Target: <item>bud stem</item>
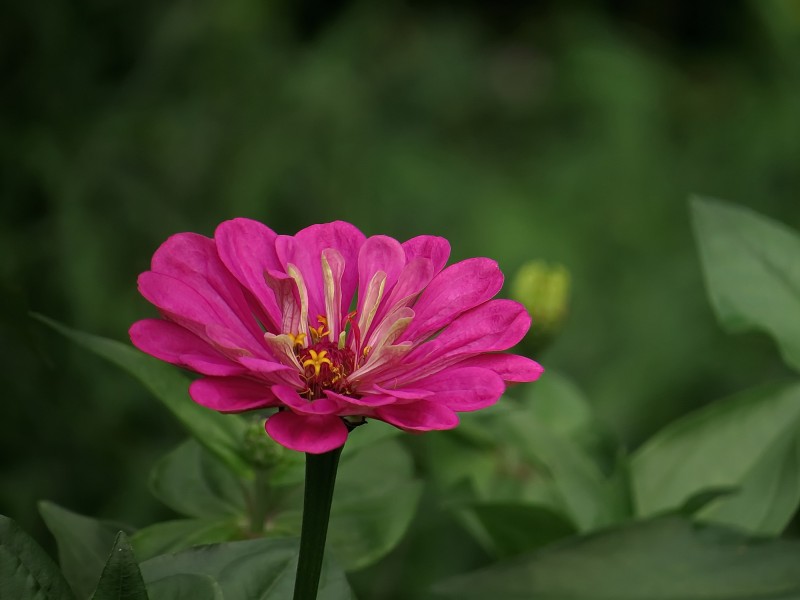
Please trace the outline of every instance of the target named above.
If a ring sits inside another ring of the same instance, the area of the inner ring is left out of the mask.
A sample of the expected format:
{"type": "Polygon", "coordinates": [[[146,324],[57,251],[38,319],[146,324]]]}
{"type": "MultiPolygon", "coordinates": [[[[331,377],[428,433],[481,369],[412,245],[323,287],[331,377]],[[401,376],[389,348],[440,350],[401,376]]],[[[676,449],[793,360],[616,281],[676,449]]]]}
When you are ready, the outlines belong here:
{"type": "Polygon", "coordinates": [[[319,454],[306,454],[305,490],[300,548],[293,600],[316,600],[324,552],[331,506],[339,459],[343,446],[327,453],[319,454]]]}

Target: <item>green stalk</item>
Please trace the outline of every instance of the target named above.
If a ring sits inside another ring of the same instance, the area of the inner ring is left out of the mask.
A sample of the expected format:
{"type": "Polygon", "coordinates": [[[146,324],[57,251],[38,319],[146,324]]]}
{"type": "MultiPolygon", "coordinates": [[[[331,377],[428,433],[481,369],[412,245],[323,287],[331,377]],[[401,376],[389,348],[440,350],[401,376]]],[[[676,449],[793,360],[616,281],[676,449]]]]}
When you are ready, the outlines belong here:
{"type": "Polygon", "coordinates": [[[268,481],[269,477],[269,470],[259,467],[255,469],[255,475],[251,500],[250,515],[250,532],[256,535],[260,535],[264,533],[264,526],[267,514],[270,507],[270,489],[268,481]]]}
{"type": "Polygon", "coordinates": [[[339,459],[343,447],[322,454],[306,454],[305,490],[300,548],[293,600],[316,600],[324,552],[331,506],[339,459]]]}

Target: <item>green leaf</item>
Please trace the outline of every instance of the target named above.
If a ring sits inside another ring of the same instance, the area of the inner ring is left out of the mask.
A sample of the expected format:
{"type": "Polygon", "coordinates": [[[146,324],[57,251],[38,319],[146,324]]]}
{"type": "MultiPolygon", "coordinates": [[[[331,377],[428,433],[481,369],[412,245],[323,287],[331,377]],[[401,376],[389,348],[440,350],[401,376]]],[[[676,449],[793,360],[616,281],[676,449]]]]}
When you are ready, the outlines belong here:
{"type": "Polygon", "coordinates": [[[631,464],[632,485],[637,514],[645,516],[676,508],[686,503],[689,498],[709,488],[736,487],[738,492],[712,502],[698,513],[699,517],[741,527],[754,532],[779,533],[791,519],[800,501],[800,384],[778,388],[772,387],[753,390],[702,408],[671,424],[650,439],[634,454],[631,464]]]}
{"type": "Polygon", "coordinates": [[[225,600],[220,586],[213,578],[203,575],[182,574],[164,577],[146,585],[151,600],[225,600]]]}
{"type": "Polygon", "coordinates": [[[56,539],[60,565],[66,578],[78,598],[88,598],[94,590],[106,563],[109,550],[115,542],[118,532],[128,528],[117,523],[97,520],[71,512],[50,502],[39,502],[39,510],[48,528],[56,539]]]}
{"type": "MultiPolygon", "coordinates": [[[[356,456],[364,449],[375,445],[385,440],[396,437],[400,434],[400,430],[383,422],[375,420],[369,420],[368,422],[351,432],[345,445],[340,460],[340,472],[343,464],[348,462],[351,458],[356,456]]],[[[282,458],[281,463],[272,469],[269,476],[270,482],[273,486],[290,486],[304,483],[305,469],[305,458],[303,453],[287,451],[282,458]]]]}
{"type": "Polygon", "coordinates": [[[241,443],[244,438],[246,425],[240,417],[233,415],[224,415],[200,406],[189,399],[187,392],[190,380],[175,367],[146,355],[127,344],[75,330],[37,313],[35,317],[73,341],[115,364],[138,379],[162,402],[196,439],[240,475],[248,477],[252,476],[251,468],[241,454],[241,443]]]}
{"type": "Polygon", "coordinates": [[[596,464],[574,443],[543,426],[535,416],[524,410],[508,410],[504,422],[504,429],[510,442],[517,445],[528,459],[542,464],[551,475],[554,487],[560,497],[560,508],[583,532],[614,521],[616,511],[612,503],[613,496],[609,480],[602,474],[596,464]]]}
{"type": "MultiPolygon", "coordinates": [[[[216,580],[222,590],[225,600],[285,600],[292,597],[299,545],[297,539],[259,539],[197,547],[180,553],[160,556],[141,563],[141,569],[145,581],[151,583],[172,575],[185,574],[206,575],[216,580]]],[[[353,595],[342,570],[327,562],[323,567],[318,600],[351,600],[353,595]]]]}
{"type": "Polygon", "coordinates": [[[766,331],[777,341],[784,359],[793,368],[800,370],[800,235],[783,225],[744,208],[709,199],[695,198],[691,204],[693,219],[703,267],[711,302],[723,326],[733,332],[755,329],[766,331]]]}
{"type": "Polygon", "coordinates": [[[176,512],[195,517],[215,517],[227,515],[243,515],[245,511],[245,503],[241,481],[229,470],[227,466],[206,450],[195,440],[189,439],[159,461],[151,472],[150,481],[150,489],[157,498],[176,512]]]}
{"type": "MultiPolygon", "coordinates": [[[[607,460],[610,475],[605,474],[587,448],[589,440],[577,434],[585,430],[587,415],[579,397],[574,397],[573,410],[560,415],[554,403],[546,411],[536,408],[537,398],[530,398],[522,404],[507,397],[495,406],[476,414],[464,414],[460,427],[452,431],[428,434],[422,441],[424,459],[435,480],[451,494],[456,487],[462,490],[461,500],[468,502],[525,504],[549,507],[577,525],[583,531],[614,522],[630,514],[625,457],[607,460]],[[462,492],[472,489],[472,498],[462,492]]],[[[560,388],[566,394],[577,393],[571,385],[563,381],[549,390],[560,388]]]]}
{"type": "Polygon", "coordinates": [[[795,600],[800,597],[800,543],[793,541],[754,539],[725,528],[697,525],[675,516],[631,524],[614,529],[581,537],[541,551],[496,564],[485,569],[442,582],[435,587],[436,597],[463,600],[652,600],[795,600]]]}
{"type": "Polygon", "coordinates": [[[578,387],[572,381],[549,369],[546,377],[542,377],[535,385],[526,387],[530,412],[544,425],[553,432],[565,437],[579,436],[593,425],[593,415],[588,402],[578,387]]]}
{"type": "Polygon", "coordinates": [[[149,600],[148,595],[135,556],[125,533],[120,531],[117,536],[114,545],[102,572],[97,588],[92,596],[92,600],[149,600]]]}
{"type": "MultiPolygon", "coordinates": [[[[349,459],[341,461],[335,489],[328,535],[328,543],[336,559],[348,571],[360,569],[380,559],[399,543],[412,521],[421,495],[422,483],[414,479],[412,459],[398,440],[386,439],[371,446],[366,446],[350,454],[349,459]]],[[[300,532],[302,487],[284,500],[285,509],[271,518],[272,527],[283,533],[296,534],[300,532]]]]}
{"type": "Polygon", "coordinates": [[[386,440],[398,437],[402,433],[399,429],[384,422],[376,420],[369,420],[364,424],[357,427],[348,435],[348,439],[341,456],[341,461],[347,461],[352,457],[358,455],[363,449],[371,447],[386,440]]]}
{"type": "Polygon", "coordinates": [[[35,541],[29,536],[12,520],[0,514],[0,598],[11,600],[74,600],[75,598],[63,576],[56,565],[35,541]]]}
{"type": "Polygon", "coordinates": [[[180,551],[199,545],[233,540],[241,536],[242,528],[239,522],[234,518],[229,517],[222,519],[192,519],[176,520],[158,523],[139,530],[131,536],[131,542],[139,557],[143,560],[162,554],[180,551]]]}
{"type": "Polygon", "coordinates": [[[739,491],[739,487],[729,486],[722,486],[705,489],[689,497],[674,513],[688,517],[692,517],[718,499],[731,496],[739,491]]]}
{"type": "Polygon", "coordinates": [[[509,557],[528,552],[577,533],[575,526],[560,514],[547,507],[518,503],[485,503],[468,507],[463,510],[473,532],[489,552],[498,557],[509,557]]]}
{"type": "Polygon", "coordinates": [[[407,450],[398,440],[381,438],[385,440],[344,456],[340,467],[333,502],[329,532],[329,543],[338,561],[348,570],[355,570],[376,562],[398,544],[409,527],[416,512],[422,490],[422,482],[415,478],[413,461],[407,450]]]}

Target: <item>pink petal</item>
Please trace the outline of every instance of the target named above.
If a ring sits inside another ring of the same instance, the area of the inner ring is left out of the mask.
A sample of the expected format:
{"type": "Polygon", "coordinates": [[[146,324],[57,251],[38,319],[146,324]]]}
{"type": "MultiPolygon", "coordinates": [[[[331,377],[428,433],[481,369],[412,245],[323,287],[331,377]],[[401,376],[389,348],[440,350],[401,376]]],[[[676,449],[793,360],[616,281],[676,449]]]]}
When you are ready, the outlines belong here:
{"type": "Polygon", "coordinates": [[[266,284],[274,294],[280,317],[278,324],[278,333],[290,333],[294,334],[303,333],[307,335],[308,321],[308,297],[305,283],[298,271],[294,278],[280,271],[269,270],[264,273],[264,279],[266,284]]]}
{"type": "Polygon", "coordinates": [[[215,238],[218,255],[231,274],[246,288],[251,292],[261,305],[269,318],[273,331],[279,327],[281,315],[272,292],[264,281],[264,272],[281,268],[275,249],[276,233],[260,222],[243,218],[239,218],[220,223],[215,232],[215,238]]]}
{"type": "Polygon", "coordinates": [[[193,400],[203,406],[224,413],[235,413],[280,405],[280,402],[276,399],[267,385],[247,379],[238,377],[228,377],[222,378],[208,377],[192,382],[189,388],[189,393],[193,400]]]}
{"type": "MultiPolygon", "coordinates": [[[[330,390],[324,390],[327,397],[338,401],[342,406],[349,405],[368,408],[380,406],[393,403],[398,400],[394,397],[386,395],[366,395],[359,397],[353,397],[336,393],[330,390]]],[[[361,410],[347,412],[354,414],[369,414],[361,410]]],[[[339,414],[345,414],[343,412],[339,414]]]]}
{"type": "Polygon", "coordinates": [[[216,350],[205,341],[181,326],[166,320],[154,319],[146,319],[133,324],[129,331],[132,343],[142,351],[164,361],[207,375],[226,376],[243,374],[246,370],[216,350]]]}
{"type": "MultiPolygon", "coordinates": [[[[397,281],[406,261],[404,250],[398,241],[388,236],[379,235],[368,238],[360,248],[358,259],[359,284],[358,291],[358,310],[359,314],[365,311],[376,310],[376,306],[364,306],[367,289],[374,275],[380,271],[386,274],[383,296],[386,297],[397,281]]],[[[362,335],[367,337],[368,331],[362,330],[362,335]]]]}
{"type": "Polygon", "coordinates": [[[230,328],[230,319],[220,315],[201,295],[181,281],[170,276],[149,271],[141,274],[138,280],[140,293],[171,320],[182,326],[202,339],[206,339],[223,348],[254,353],[259,353],[261,344],[238,324],[236,332],[230,328]]]}
{"type": "Polygon", "coordinates": [[[401,389],[391,388],[385,388],[374,383],[367,391],[368,393],[372,393],[376,392],[383,395],[387,395],[399,400],[418,400],[427,398],[433,395],[433,391],[427,389],[427,386],[421,386],[418,388],[411,388],[409,387],[401,389]]]}
{"type": "Polygon", "coordinates": [[[324,288],[325,307],[328,329],[328,340],[336,343],[343,326],[342,319],[342,278],[346,264],[342,256],[337,250],[328,248],[322,251],[322,265],[324,288]]]}
{"type": "Polygon", "coordinates": [[[501,299],[487,302],[461,315],[440,333],[437,337],[418,349],[421,355],[429,357],[438,357],[449,354],[462,355],[506,350],[520,341],[529,330],[531,319],[524,307],[520,303],[510,300],[501,299]]]}
{"type": "Polygon", "coordinates": [[[347,313],[356,288],[358,276],[357,256],[360,248],[366,237],[354,226],[346,222],[338,221],[331,223],[313,225],[300,231],[294,236],[278,236],[276,243],[277,256],[285,269],[288,264],[293,264],[298,268],[302,275],[308,290],[309,314],[312,319],[319,315],[325,315],[325,307],[323,293],[324,286],[321,263],[322,250],[332,248],[338,251],[344,259],[345,269],[342,278],[342,312],[347,313]]]}
{"type": "Polygon", "coordinates": [[[417,301],[412,307],[416,315],[414,320],[402,338],[406,340],[422,339],[445,326],[462,313],[479,305],[492,298],[502,288],[503,276],[496,262],[486,258],[475,258],[459,262],[447,268],[436,276],[422,293],[417,301]]]}
{"type": "Polygon", "coordinates": [[[312,401],[300,396],[296,390],[284,385],[274,385],[271,389],[277,398],[286,406],[290,408],[295,412],[307,415],[330,415],[339,413],[341,406],[337,399],[328,397],[316,399],[312,401]]]}
{"type": "Polygon", "coordinates": [[[286,365],[276,361],[253,357],[243,356],[236,360],[253,374],[261,377],[266,381],[272,384],[281,383],[287,384],[291,386],[301,385],[302,381],[298,369],[293,365],[286,365]]]}
{"type": "Polygon", "coordinates": [[[377,418],[404,430],[415,431],[424,431],[452,429],[458,425],[459,419],[455,412],[446,406],[431,401],[421,400],[421,401],[405,404],[394,404],[375,408],[375,414],[377,418]]]}
{"type": "Polygon", "coordinates": [[[504,380],[508,382],[529,382],[537,380],[544,370],[540,364],[526,357],[512,354],[486,354],[472,357],[458,363],[458,367],[467,366],[474,366],[489,369],[495,372],[504,380]]]}
{"type": "Polygon", "coordinates": [[[253,315],[242,287],[220,260],[214,240],[198,234],[190,233],[182,233],[171,236],[159,247],[152,258],[151,271],[173,277],[191,288],[211,306],[219,317],[219,322],[243,336],[249,335],[256,340],[260,339],[261,331],[253,315]]]}
{"type": "Polygon", "coordinates": [[[376,327],[380,325],[385,316],[401,308],[411,305],[418,295],[430,282],[435,274],[433,265],[428,258],[416,257],[406,264],[399,276],[396,284],[382,302],[374,320],[376,327]]]}
{"type": "Polygon", "coordinates": [[[491,370],[475,367],[461,367],[459,368],[447,368],[431,376],[413,383],[414,386],[428,390],[434,394],[433,400],[459,412],[476,410],[493,405],[498,400],[505,390],[505,385],[501,377],[491,370]]]}
{"type": "Polygon", "coordinates": [[[443,269],[450,255],[450,244],[445,238],[434,236],[423,235],[410,239],[402,244],[408,262],[411,262],[414,258],[421,257],[428,259],[432,262],[435,274],[443,269]]]}
{"type": "Polygon", "coordinates": [[[289,410],[283,410],[274,414],[267,420],[265,428],[268,434],[278,443],[292,450],[314,454],[321,454],[335,449],[343,445],[347,441],[348,430],[341,418],[333,415],[298,415],[289,410]]]}
{"type": "Polygon", "coordinates": [[[397,385],[401,386],[478,354],[505,350],[520,341],[530,327],[531,319],[524,307],[515,301],[507,300],[491,300],[459,316],[435,338],[417,347],[402,359],[402,364],[396,365],[393,370],[386,369],[382,375],[385,379],[392,376],[397,377],[397,385]]]}
{"type": "Polygon", "coordinates": [[[206,300],[192,288],[176,278],[150,271],[141,274],[138,278],[139,291],[147,300],[166,313],[197,323],[223,322],[224,320],[206,300]]]}

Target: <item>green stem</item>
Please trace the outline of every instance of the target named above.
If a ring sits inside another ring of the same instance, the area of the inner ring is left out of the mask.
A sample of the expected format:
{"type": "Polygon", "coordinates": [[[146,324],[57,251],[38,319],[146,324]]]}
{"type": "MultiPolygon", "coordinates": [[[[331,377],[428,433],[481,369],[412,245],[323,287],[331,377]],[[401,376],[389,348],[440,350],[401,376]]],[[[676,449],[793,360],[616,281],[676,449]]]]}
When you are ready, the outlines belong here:
{"type": "Polygon", "coordinates": [[[270,489],[268,481],[269,470],[261,468],[256,468],[251,502],[250,529],[253,534],[259,535],[263,534],[266,516],[270,507],[270,489]]]}
{"type": "Polygon", "coordinates": [[[293,600],[316,600],[324,552],[331,506],[339,459],[343,447],[322,454],[306,454],[305,490],[300,548],[293,600]]]}

